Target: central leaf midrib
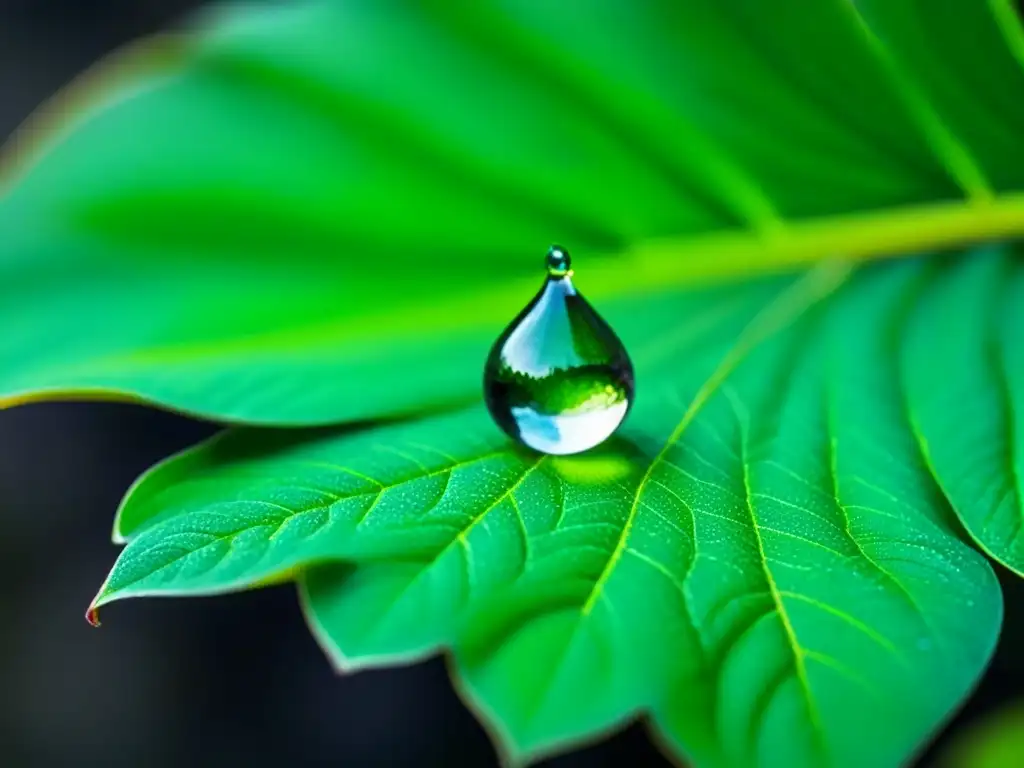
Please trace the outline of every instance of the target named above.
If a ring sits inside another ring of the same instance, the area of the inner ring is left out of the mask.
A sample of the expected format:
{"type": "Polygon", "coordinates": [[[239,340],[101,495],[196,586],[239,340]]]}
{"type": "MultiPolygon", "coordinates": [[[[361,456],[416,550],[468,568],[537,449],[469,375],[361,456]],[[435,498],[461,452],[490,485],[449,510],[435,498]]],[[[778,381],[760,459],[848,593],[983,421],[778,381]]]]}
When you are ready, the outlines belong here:
{"type": "Polygon", "coordinates": [[[855,211],[792,221],[771,235],[763,236],[747,230],[722,231],[679,237],[665,237],[638,242],[623,256],[624,265],[610,260],[587,272],[588,283],[598,283],[605,294],[630,292],[635,289],[733,280],[755,274],[783,272],[809,266],[832,257],[854,262],[866,262],[918,255],[931,250],[942,250],[991,240],[1024,237],[1024,192],[1010,192],[986,201],[948,200],[892,207],[876,211],[855,211]]]}
{"type": "Polygon", "coordinates": [[[749,466],[749,439],[747,421],[742,415],[737,404],[730,397],[729,401],[740,426],[740,461],[744,495],[743,505],[747,511],[754,535],[762,571],[774,605],[774,613],[780,619],[793,659],[793,671],[801,688],[815,744],[822,757],[827,756],[827,742],[818,705],[811,689],[805,662],[805,650],[799,642],[782,595],[770,566],[762,537],[762,526],[754,509],[749,466]]]}

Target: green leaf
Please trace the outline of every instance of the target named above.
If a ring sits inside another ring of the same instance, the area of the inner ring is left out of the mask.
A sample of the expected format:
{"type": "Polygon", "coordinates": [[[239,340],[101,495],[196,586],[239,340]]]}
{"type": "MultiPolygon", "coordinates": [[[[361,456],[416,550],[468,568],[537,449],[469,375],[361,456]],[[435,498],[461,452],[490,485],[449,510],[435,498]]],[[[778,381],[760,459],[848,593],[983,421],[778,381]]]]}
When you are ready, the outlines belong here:
{"type": "Polygon", "coordinates": [[[644,391],[621,434],[597,451],[578,457],[541,457],[508,444],[480,407],[389,425],[309,431],[233,430],[152,470],[137,485],[120,512],[117,533],[129,541],[95,605],[130,596],[224,592],[300,570],[305,607],[316,634],[341,668],[393,663],[452,648],[461,689],[513,758],[532,758],[643,713],[674,748],[702,765],[895,765],[906,758],[967,693],[992,651],[1002,614],[997,582],[983,558],[961,540],[956,519],[920,452],[899,371],[914,316],[928,309],[923,297],[956,289],[979,262],[1008,269],[1007,253],[995,250],[943,262],[913,261],[859,271],[828,265],[799,278],[778,278],[691,293],[673,292],[614,308],[644,391]],[[669,318],[675,318],[674,334],[651,336],[669,318]]]}
{"type": "Polygon", "coordinates": [[[11,156],[16,162],[0,205],[0,325],[18,330],[0,340],[0,397],[8,404],[44,397],[127,397],[221,419],[271,424],[318,424],[420,411],[477,397],[479,362],[500,326],[519,309],[550,240],[571,247],[594,299],[635,296],[705,274],[765,269],[838,255],[867,258],[1024,231],[1024,163],[1016,139],[1024,128],[1022,34],[1007,0],[932,4],[794,0],[774,4],[621,0],[463,4],[399,2],[372,4],[307,0],[282,6],[221,10],[194,33],[120,55],[43,114],[62,116],[60,132],[30,122],[11,156]],[[416,371],[417,386],[380,386],[416,371]]]}
{"type": "Polygon", "coordinates": [[[921,439],[921,448],[944,491],[981,547],[1019,573],[1024,571],[1024,545],[1021,477],[1024,473],[1021,437],[1024,432],[1024,351],[1020,334],[1024,324],[1024,288],[1018,254],[1016,260],[978,259],[959,270],[957,281],[946,281],[924,296],[910,323],[902,376],[906,383],[908,411],[921,439]]]}
{"type": "Polygon", "coordinates": [[[189,37],[120,60],[99,99],[21,160],[0,200],[0,324],[0,394],[6,404],[53,396],[127,397],[226,420],[285,425],[362,422],[320,431],[237,430],[166,463],[142,479],[120,509],[114,536],[128,542],[93,608],[126,596],[226,592],[299,575],[312,626],[340,665],[387,663],[451,647],[465,692],[511,754],[532,757],[644,713],[677,749],[704,765],[887,765],[902,762],[964,697],[991,653],[1002,610],[992,571],[962,533],[1014,569],[1023,570],[1021,471],[1024,273],[1015,239],[1024,232],[1024,33],[1010,1],[786,0],[770,4],[704,0],[345,4],[313,1],[222,12],[189,37]],[[638,368],[638,403],[619,439],[585,458],[541,459],[509,446],[474,404],[486,347],[535,289],[543,248],[554,239],[573,248],[581,287],[624,338],[638,368]],[[915,253],[928,258],[859,268],[858,261],[915,253]],[[698,289],[700,279],[740,275],[748,280],[698,289]],[[795,268],[838,258],[801,276],[795,268]]]}

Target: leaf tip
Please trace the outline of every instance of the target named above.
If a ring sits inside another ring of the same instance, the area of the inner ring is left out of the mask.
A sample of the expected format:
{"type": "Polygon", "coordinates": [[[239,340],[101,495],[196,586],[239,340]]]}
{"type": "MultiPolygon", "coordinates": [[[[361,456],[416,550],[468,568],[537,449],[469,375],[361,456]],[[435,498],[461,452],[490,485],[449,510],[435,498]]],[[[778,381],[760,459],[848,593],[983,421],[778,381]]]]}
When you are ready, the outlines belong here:
{"type": "Polygon", "coordinates": [[[84,618],[92,627],[97,628],[101,626],[101,622],[99,618],[99,609],[108,601],[106,587],[104,586],[93,599],[86,610],[84,618]]]}
{"type": "Polygon", "coordinates": [[[93,628],[98,628],[102,625],[99,619],[98,606],[91,604],[85,613],[85,619],[93,628]]]}

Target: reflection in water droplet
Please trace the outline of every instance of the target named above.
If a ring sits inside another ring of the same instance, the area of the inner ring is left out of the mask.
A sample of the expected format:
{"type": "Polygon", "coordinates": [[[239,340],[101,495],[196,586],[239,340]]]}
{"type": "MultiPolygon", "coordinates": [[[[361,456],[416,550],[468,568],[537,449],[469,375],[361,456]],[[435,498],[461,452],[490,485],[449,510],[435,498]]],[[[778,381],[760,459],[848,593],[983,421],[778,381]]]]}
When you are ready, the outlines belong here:
{"type": "Polygon", "coordinates": [[[505,432],[537,451],[560,455],[578,453],[600,444],[612,434],[625,418],[634,396],[634,369],[622,344],[614,332],[573,287],[570,254],[563,248],[554,245],[546,256],[547,280],[537,295],[498,338],[489,355],[484,374],[485,401],[494,419],[505,432]]]}

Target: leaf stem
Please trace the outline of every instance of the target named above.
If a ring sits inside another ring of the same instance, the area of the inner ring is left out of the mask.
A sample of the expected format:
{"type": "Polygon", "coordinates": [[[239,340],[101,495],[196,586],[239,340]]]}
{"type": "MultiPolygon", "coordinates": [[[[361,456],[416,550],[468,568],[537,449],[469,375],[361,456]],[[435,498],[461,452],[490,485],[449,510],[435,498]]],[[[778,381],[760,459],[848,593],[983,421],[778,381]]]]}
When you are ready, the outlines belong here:
{"type": "Polygon", "coordinates": [[[588,291],[609,294],[636,288],[705,282],[783,271],[808,266],[834,256],[850,263],[917,255],[936,249],[945,249],[980,241],[1024,237],[1024,194],[1007,194],[984,202],[949,201],[864,213],[854,213],[797,221],[769,235],[745,231],[733,231],[683,237],[653,239],[636,244],[621,257],[586,267],[588,291]]]}

